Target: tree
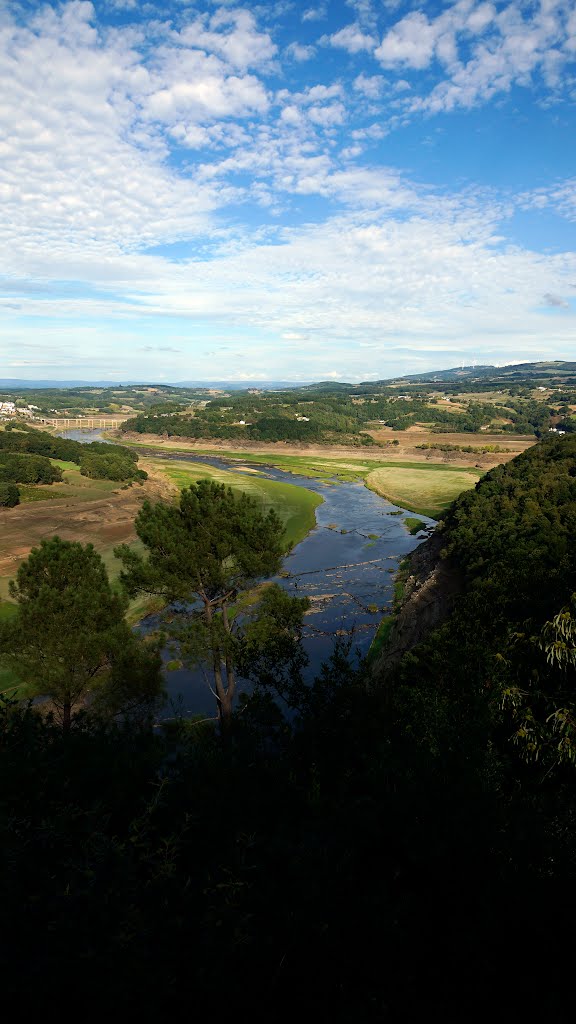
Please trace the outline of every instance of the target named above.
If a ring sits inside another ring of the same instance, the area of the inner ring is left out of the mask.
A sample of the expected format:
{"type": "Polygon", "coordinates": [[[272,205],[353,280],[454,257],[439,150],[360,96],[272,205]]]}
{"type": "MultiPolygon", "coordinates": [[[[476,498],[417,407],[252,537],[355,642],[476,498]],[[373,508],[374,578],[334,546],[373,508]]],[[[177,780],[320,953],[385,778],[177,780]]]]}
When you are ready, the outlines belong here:
{"type": "Polygon", "coordinates": [[[511,711],[516,728],[512,738],[527,761],[550,761],[549,771],[562,764],[576,765],[576,704],[575,693],[576,671],[576,593],[569,604],[563,608],[534,635],[519,633],[514,636],[517,665],[501,656],[497,660],[502,663],[503,674],[514,674],[516,678],[511,685],[502,686],[501,708],[511,711]]]}
{"type": "Polygon", "coordinates": [[[18,604],[18,614],[0,625],[0,654],[4,662],[12,666],[22,680],[32,683],[40,693],[49,695],[61,715],[64,733],[70,730],[73,710],[90,694],[97,709],[108,714],[128,713],[147,707],[159,697],[161,690],[160,660],[158,652],[151,647],[145,648],[142,641],[134,635],[125,621],[126,599],[112,590],[103,561],[91,544],[85,545],[54,538],[42,542],[19,568],[16,580],[10,583],[10,594],[18,604]]]}
{"type": "Polygon", "coordinates": [[[116,481],[133,480],[147,480],[147,472],[138,469],[136,464],[130,457],[115,453],[102,455],[92,452],[82,453],[80,460],[80,470],[82,475],[95,479],[107,479],[116,481]]]}
{"type": "Polygon", "coordinates": [[[237,685],[236,670],[237,643],[231,609],[241,592],[279,571],[285,547],[283,524],[272,510],[264,515],[258,502],[243,492],[236,494],[229,488],[207,480],[200,480],[181,492],[179,505],[144,503],[135,523],[138,535],[148,549],[148,557],[144,558],[124,544],[116,550],[125,567],[122,577],[129,594],[141,592],[160,595],[169,602],[177,602],[185,612],[186,632],[174,630],[190,662],[208,664],[212,676],[221,729],[225,732],[230,723],[237,685]]]}
{"type": "Polygon", "coordinates": [[[248,609],[243,617],[241,634],[238,638],[237,656],[240,673],[257,687],[259,691],[270,690],[285,703],[292,712],[301,712],[311,693],[310,685],[304,681],[303,672],[308,663],[308,658],[301,644],[303,617],[310,604],[308,597],[292,597],[278,585],[268,585],[264,589],[258,604],[248,609]]]}
{"type": "Polygon", "coordinates": [[[20,492],[16,484],[0,482],[0,507],[14,507],[20,503],[20,492]]]}

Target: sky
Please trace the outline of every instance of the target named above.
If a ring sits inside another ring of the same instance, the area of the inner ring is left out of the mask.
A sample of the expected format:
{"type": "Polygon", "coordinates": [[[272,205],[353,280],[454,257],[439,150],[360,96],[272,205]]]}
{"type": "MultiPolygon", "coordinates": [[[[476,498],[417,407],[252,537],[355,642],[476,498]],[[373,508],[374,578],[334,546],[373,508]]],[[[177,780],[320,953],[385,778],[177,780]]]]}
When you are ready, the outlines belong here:
{"type": "Polygon", "coordinates": [[[185,380],[369,380],[466,364],[576,358],[576,0],[465,0],[421,3],[401,0],[328,0],[250,4],[177,0],[71,0],[65,3],[0,0],[0,378],[174,382],[185,380]]]}

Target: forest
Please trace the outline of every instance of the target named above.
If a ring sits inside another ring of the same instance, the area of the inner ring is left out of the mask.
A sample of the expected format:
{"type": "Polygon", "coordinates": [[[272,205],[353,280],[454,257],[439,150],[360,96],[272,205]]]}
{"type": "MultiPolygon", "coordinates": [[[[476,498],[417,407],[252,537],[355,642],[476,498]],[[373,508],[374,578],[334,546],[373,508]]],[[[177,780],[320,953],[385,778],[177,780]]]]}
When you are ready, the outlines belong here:
{"type": "Polygon", "coordinates": [[[62,438],[34,428],[26,424],[19,424],[15,430],[10,423],[0,434],[0,480],[21,483],[50,483],[62,480],[61,470],[50,462],[52,458],[79,464],[82,475],[97,479],[107,479],[119,481],[144,480],[148,474],[137,468],[138,454],[118,444],[103,442],[82,443],[69,438],[62,438]]]}
{"type": "Polygon", "coordinates": [[[399,432],[418,424],[443,433],[476,433],[483,429],[500,432],[539,437],[557,422],[567,423],[570,431],[571,413],[567,405],[561,409],[528,395],[517,396],[509,394],[491,402],[476,400],[470,396],[450,406],[439,402],[427,388],[416,389],[409,395],[400,395],[392,388],[381,389],[377,394],[374,388],[359,386],[355,391],[303,389],[255,395],[240,392],[230,396],[213,398],[186,411],[167,410],[160,406],[126,420],[122,426],[122,431],[207,439],[247,440],[267,442],[284,441],[365,446],[378,444],[369,432],[381,424],[399,432]]]}
{"type": "Polygon", "coordinates": [[[354,668],[341,642],[313,684],[304,684],[298,637],[302,609],[268,598],[243,633],[232,640],[225,618],[246,586],[275,570],[282,547],[280,524],[214,483],[187,488],[178,507],[144,506],[137,523],[143,554],[124,553],[126,595],[139,589],[164,593],[186,617],[188,653],[212,666],[216,699],[235,663],[254,676],[252,696],[236,691],[221,726],[177,716],[156,726],[154,708],[161,698],[157,647],[145,645],[123,626],[127,598],[111,590],[103,567],[89,546],[46,540],[20,568],[11,593],[18,611],[0,624],[0,652],[46,677],[55,700],[51,714],[3,694],[0,717],[3,836],[0,874],[5,935],[3,993],[27,1013],[65,1004],[134,1015],[211,1008],[212,1015],[275,1019],[306,1013],[350,1022],[531,1014],[562,1022],[572,1015],[572,946],[561,923],[574,916],[576,597],[576,437],[547,438],[506,465],[493,470],[449,508],[441,525],[442,555],[462,581],[454,611],[383,678],[372,664],[354,668]],[[197,524],[207,523],[205,508],[231,526],[211,539],[197,524]],[[65,701],[65,694],[90,692],[97,678],[96,700],[65,701]]]}

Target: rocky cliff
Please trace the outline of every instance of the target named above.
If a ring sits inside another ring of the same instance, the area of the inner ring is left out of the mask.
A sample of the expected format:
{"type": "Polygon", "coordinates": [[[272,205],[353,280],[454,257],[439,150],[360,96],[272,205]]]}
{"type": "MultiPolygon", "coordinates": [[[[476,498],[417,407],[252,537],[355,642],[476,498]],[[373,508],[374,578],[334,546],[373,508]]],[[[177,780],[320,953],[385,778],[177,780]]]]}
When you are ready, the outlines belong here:
{"type": "Polygon", "coordinates": [[[405,581],[404,595],[394,617],[393,625],[387,642],[372,664],[372,674],[375,684],[383,682],[405,654],[420,643],[430,631],[436,628],[449,616],[464,586],[463,575],[450,561],[442,557],[443,539],[441,529],[437,529],[435,533],[409,556],[407,566],[401,570],[405,581]]]}

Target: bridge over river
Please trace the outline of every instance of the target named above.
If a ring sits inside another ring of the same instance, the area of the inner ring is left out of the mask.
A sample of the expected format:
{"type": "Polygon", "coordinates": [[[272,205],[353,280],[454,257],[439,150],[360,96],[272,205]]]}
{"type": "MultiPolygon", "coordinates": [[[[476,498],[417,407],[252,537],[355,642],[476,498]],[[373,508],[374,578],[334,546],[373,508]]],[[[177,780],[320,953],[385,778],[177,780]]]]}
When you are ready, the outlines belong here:
{"type": "Polygon", "coordinates": [[[59,418],[39,417],[35,418],[35,422],[39,422],[64,430],[76,428],[95,429],[107,429],[118,428],[128,417],[116,418],[104,416],[100,417],[96,416],[59,418]]]}

